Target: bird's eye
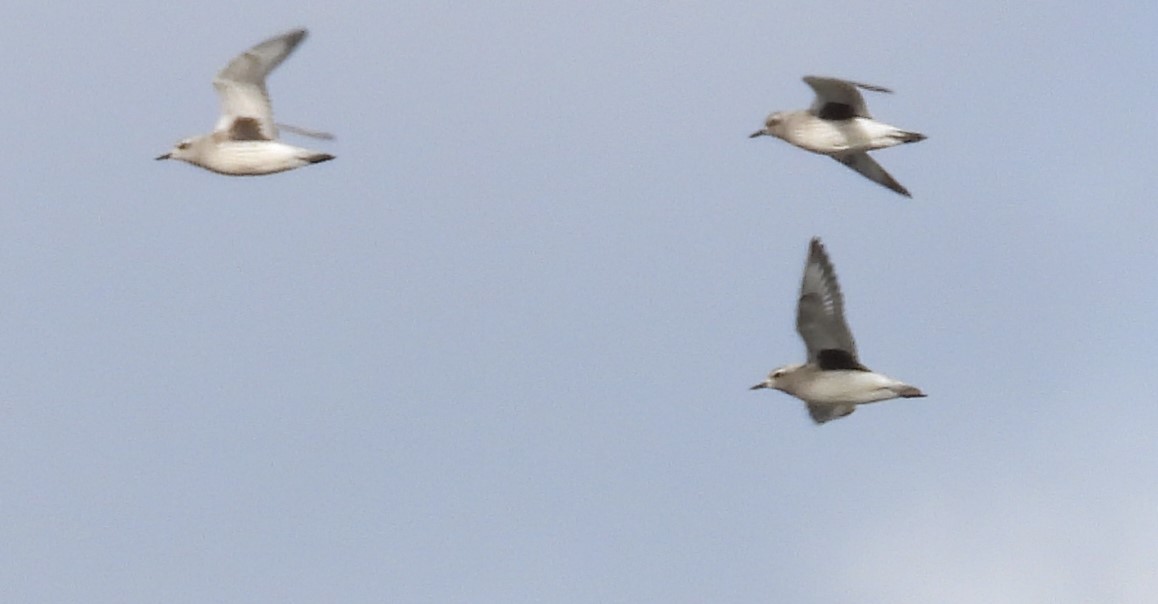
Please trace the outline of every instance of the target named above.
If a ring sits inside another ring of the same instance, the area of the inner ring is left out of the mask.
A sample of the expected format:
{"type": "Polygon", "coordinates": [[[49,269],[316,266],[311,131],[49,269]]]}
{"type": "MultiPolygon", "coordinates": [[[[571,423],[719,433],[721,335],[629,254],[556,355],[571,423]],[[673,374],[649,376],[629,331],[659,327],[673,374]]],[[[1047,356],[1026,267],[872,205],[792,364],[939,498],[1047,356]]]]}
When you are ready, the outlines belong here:
{"type": "Polygon", "coordinates": [[[182,142],[178,144],[177,148],[180,150],[184,150],[188,148],[190,144],[189,142],[182,142]]]}

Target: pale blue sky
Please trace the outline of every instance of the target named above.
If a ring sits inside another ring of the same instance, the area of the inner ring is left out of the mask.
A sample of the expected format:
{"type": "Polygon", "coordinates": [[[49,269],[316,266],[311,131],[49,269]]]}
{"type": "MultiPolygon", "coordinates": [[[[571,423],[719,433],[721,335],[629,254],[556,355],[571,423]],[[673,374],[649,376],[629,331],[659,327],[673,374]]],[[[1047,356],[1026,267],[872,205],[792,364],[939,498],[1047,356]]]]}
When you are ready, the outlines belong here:
{"type": "Polygon", "coordinates": [[[6,85],[0,100],[6,150],[0,172],[0,602],[1152,602],[1158,600],[1157,292],[1154,152],[1158,9],[1143,3],[814,3],[324,3],[287,11],[274,2],[123,3],[69,8],[17,0],[0,23],[6,85]],[[312,35],[269,80],[278,121],[336,132],[334,143],[294,140],[336,155],[336,161],[266,178],[228,178],[153,157],[216,122],[212,75],[247,46],[298,25],[312,35]],[[924,389],[931,397],[869,406],[847,419],[816,428],[795,398],[747,389],[773,367],[804,358],[792,316],[808,239],[822,236],[837,267],[864,362],[924,389]],[[876,156],[915,196],[901,198],[833,162],[770,139],[748,140],[770,110],[807,107],[810,72],[891,86],[897,94],[868,97],[875,116],[930,137],[876,156]]]}

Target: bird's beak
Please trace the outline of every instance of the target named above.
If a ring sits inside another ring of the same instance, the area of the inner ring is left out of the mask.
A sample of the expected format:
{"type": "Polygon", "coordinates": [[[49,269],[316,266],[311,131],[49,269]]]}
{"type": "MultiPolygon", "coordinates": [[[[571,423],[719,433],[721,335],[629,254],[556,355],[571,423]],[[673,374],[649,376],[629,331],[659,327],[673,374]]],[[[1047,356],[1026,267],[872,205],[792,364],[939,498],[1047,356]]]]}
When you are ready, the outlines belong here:
{"type": "Polygon", "coordinates": [[[165,160],[170,158],[171,154],[172,153],[166,153],[155,158],[155,160],[165,160]]]}
{"type": "Polygon", "coordinates": [[[750,386],[750,390],[755,390],[759,389],[768,388],[768,386],[766,382],[762,382],[760,383],[755,385],[751,387],[750,386]]]}
{"type": "Polygon", "coordinates": [[[759,130],[749,135],[749,138],[755,138],[767,134],[765,130],[759,130]]]}

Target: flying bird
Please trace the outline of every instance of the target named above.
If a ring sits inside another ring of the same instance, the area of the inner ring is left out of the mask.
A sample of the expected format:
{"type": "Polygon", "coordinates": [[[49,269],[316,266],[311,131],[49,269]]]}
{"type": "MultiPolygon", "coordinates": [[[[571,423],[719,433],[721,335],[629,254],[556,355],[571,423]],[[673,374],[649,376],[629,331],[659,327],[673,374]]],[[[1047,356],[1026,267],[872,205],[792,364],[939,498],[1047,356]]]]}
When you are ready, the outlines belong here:
{"type": "Polygon", "coordinates": [[[776,137],[796,146],[815,153],[829,156],[877,183],[907,197],[911,197],[910,192],[880,166],[867,152],[900,144],[918,142],[927,138],[923,134],[903,130],[873,119],[858,88],[877,92],[892,93],[888,88],[833,78],[807,76],[802,79],[816,92],[816,98],[808,110],[772,112],[766,119],[764,127],[749,136],[753,138],[763,135],[776,137]]]}
{"type": "Polygon", "coordinates": [[[306,29],[297,29],[264,41],[233,59],[213,80],[221,103],[221,115],[212,133],[183,139],[171,150],[155,159],[178,159],[220,174],[233,175],[262,175],[275,173],[334,159],[333,155],[291,145],[278,141],[278,128],[315,138],[332,139],[332,135],[275,123],[265,81],[268,74],[285,60],[307,35],[306,29]]]}
{"type": "Polygon", "coordinates": [[[773,370],[764,381],[751,387],[752,390],[767,388],[777,389],[803,400],[812,419],[819,424],[851,414],[857,405],[901,397],[910,398],[927,396],[915,387],[870,370],[859,362],[855,343],[844,316],[842,295],[834,269],[819,238],[813,238],[810,243],[797,309],[796,327],[806,346],[808,358],[807,363],[787,365],[773,370]]]}

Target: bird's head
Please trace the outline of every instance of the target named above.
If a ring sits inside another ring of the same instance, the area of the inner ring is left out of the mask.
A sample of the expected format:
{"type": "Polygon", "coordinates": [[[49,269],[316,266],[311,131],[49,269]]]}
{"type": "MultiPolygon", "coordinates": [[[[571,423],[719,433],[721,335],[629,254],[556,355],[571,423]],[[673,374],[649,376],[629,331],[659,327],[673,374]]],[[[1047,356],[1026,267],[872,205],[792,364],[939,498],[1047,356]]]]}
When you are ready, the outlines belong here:
{"type": "Polygon", "coordinates": [[[192,156],[194,144],[197,140],[194,138],[187,138],[176,144],[170,151],[155,158],[155,160],[176,159],[187,159],[192,156]]]}
{"type": "Polygon", "coordinates": [[[765,388],[783,390],[788,376],[804,366],[801,364],[794,364],[780,367],[771,371],[763,382],[757,384],[751,387],[750,390],[756,390],[765,388]]]}
{"type": "Polygon", "coordinates": [[[755,138],[763,135],[779,137],[782,136],[784,117],[783,112],[773,112],[766,118],[764,128],[751,134],[749,138],[755,138]]]}

